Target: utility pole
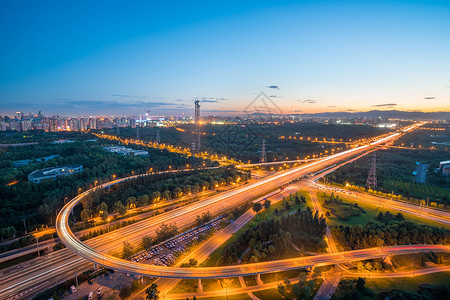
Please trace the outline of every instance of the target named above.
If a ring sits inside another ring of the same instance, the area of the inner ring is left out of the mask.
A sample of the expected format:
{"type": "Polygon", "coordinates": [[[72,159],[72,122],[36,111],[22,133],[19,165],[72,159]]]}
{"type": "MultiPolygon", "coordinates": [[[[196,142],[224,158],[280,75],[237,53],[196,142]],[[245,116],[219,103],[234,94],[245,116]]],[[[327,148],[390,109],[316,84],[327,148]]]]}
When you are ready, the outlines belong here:
{"type": "Polygon", "coordinates": [[[261,151],[260,162],[263,163],[267,162],[266,152],[265,145],[266,147],[265,140],[264,138],[262,141],[262,147],[261,151]]]}
{"type": "Polygon", "coordinates": [[[26,235],[27,233],[27,229],[26,225],[25,218],[23,219],[24,227],[24,231],[26,235]]]}
{"type": "Polygon", "coordinates": [[[79,299],[79,293],[78,278],[78,273],[76,273],[76,284],[77,288],[76,286],[77,292],[77,300],[79,299]]]}
{"type": "Polygon", "coordinates": [[[368,177],[366,182],[366,186],[369,190],[369,188],[376,189],[377,187],[376,165],[376,152],[374,152],[372,159],[368,177]]]}
{"type": "Polygon", "coordinates": [[[192,150],[191,148],[192,154],[193,164],[193,168],[195,168],[195,149],[196,151],[195,141],[193,141],[192,144],[192,150]]]}
{"type": "Polygon", "coordinates": [[[156,143],[159,144],[160,142],[160,130],[161,129],[157,128],[156,143]]]}
{"type": "Polygon", "coordinates": [[[195,107],[195,114],[194,119],[196,124],[198,125],[200,122],[200,99],[199,101],[198,99],[194,101],[195,107]]]}

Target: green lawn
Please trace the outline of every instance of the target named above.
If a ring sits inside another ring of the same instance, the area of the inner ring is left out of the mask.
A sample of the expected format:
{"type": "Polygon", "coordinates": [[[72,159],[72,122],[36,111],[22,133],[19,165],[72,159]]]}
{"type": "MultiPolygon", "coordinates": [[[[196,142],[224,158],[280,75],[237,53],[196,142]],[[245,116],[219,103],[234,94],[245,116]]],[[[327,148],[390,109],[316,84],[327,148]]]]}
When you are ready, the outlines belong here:
{"type": "Polygon", "coordinates": [[[192,279],[184,279],[179,282],[178,282],[176,286],[169,291],[169,294],[175,294],[190,293],[197,292],[197,288],[198,280],[192,279]]]}
{"type": "Polygon", "coordinates": [[[388,291],[394,289],[409,290],[407,291],[416,292],[419,285],[423,283],[429,283],[443,285],[448,285],[450,278],[450,272],[442,272],[412,277],[394,278],[366,278],[366,287],[372,289],[376,293],[384,291],[388,291]]]}
{"type": "MultiPolygon", "coordinates": [[[[251,300],[251,298],[246,294],[239,294],[235,295],[221,296],[212,297],[200,298],[203,300],[203,299],[206,300],[251,300]]],[[[273,297],[272,299],[274,299],[273,297]]]]}
{"type": "Polygon", "coordinates": [[[206,292],[211,291],[217,290],[221,290],[226,288],[231,289],[235,288],[239,288],[242,286],[241,285],[238,278],[236,277],[231,277],[233,278],[215,279],[202,279],[203,290],[206,292]]]}
{"type": "MultiPolygon", "coordinates": [[[[329,226],[349,225],[349,226],[358,224],[365,225],[369,221],[374,220],[378,215],[381,211],[383,214],[387,211],[390,211],[394,215],[401,211],[390,209],[385,209],[376,205],[369,204],[358,202],[358,205],[366,211],[366,213],[362,213],[358,216],[354,216],[349,219],[345,221],[333,216],[327,218],[327,222],[329,226]]],[[[405,220],[413,222],[418,224],[439,227],[443,227],[450,228],[450,227],[442,224],[408,214],[402,212],[405,218],[405,220]]],[[[323,196],[323,192],[318,192],[317,197],[319,201],[323,208],[324,213],[329,210],[322,206],[326,197],[323,196]]],[[[339,196],[345,203],[352,203],[356,202],[356,198],[347,197],[343,197],[339,196]]],[[[328,197],[331,194],[327,193],[328,197]]]]}
{"type": "MultiPolygon", "coordinates": [[[[223,244],[218,248],[210,255],[208,259],[201,263],[202,267],[204,265],[207,267],[214,267],[221,256],[222,250],[227,246],[234,242],[247,230],[258,225],[269,213],[272,217],[279,218],[283,215],[290,213],[297,210],[299,208],[304,208],[307,206],[312,208],[312,204],[310,194],[305,191],[298,191],[305,196],[306,204],[295,205],[293,201],[288,202],[292,205],[290,211],[285,211],[277,216],[274,216],[273,212],[277,209],[279,210],[284,209],[281,200],[275,203],[266,211],[264,210],[261,212],[245,225],[223,244]]],[[[287,195],[285,199],[289,199],[289,195],[287,195]]],[[[293,192],[293,197],[295,194],[293,192]]]]}
{"type": "Polygon", "coordinates": [[[270,289],[259,291],[253,293],[255,296],[262,300],[266,300],[279,299],[281,298],[281,296],[276,288],[271,288],[273,289],[270,289]]]}

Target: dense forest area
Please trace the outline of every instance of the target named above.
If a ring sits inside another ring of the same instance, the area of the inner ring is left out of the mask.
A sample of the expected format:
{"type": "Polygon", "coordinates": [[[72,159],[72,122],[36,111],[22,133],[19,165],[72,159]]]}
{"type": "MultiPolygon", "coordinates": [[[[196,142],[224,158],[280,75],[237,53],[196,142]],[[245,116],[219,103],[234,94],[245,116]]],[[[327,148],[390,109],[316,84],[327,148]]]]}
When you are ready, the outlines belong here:
{"type": "Polygon", "coordinates": [[[224,248],[220,259],[217,265],[232,265],[237,263],[240,258],[243,263],[251,263],[278,259],[284,253],[290,248],[292,242],[307,251],[323,251],[326,246],[324,239],[326,228],[326,223],[325,218],[319,216],[317,212],[313,213],[312,209],[308,208],[304,210],[299,209],[292,214],[285,215],[280,218],[271,218],[262,221],[255,227],[247,230],[233,243],[224,248]]]}
{"type": "Polygon", "coordinates": [[[414,244],[448,244],[450,241],[450,231],[444,228],[439,228],[426,225],[418,225],[411,222],[405,221],[401,212],[394,216],[389,211],[384,214],[380,212],[375,221],[369,221],[366,225],[342,226],[332,227],[331,230],[334,236],[340,245],[344,247],[344,250],[354,250],[375,247],[414,244]]]}
{"type": "Polygon", "coordinates": [[[434,147],[438,149],[444,150],[450,148],[450,126],[447,124],[438,124],[430,123],[422,126],[416,130],[401,137],[394,142],[395,145],[409,147],[434,147]]]}
{"type": "Polygon", "coordinates": [[[450,294],[450,285],[436,285],[423,283],[418,286],[416,292],[412,292],[399,289],[394,289],[377,293],[375,293],[370,289],[365,286],[366,282],[366,279],[361,277],[356,279],[342,279],[339,283],[335,293],[331,296],[330,300],[342,300],[365,299],[373,299],[412,300],[447,300],[450,294]]]}
{"type": "MultiPolygon", "coordinates": [[[[202,125],[199,131],[193,124],[182,125],[178,130],[172,127],[164,128],[139,128],[140,138],[145,141],[156,141],[158,129],[161,142],[190,148],[193,141],[198,141],[198,135],[194,133],[200,131],[201,149],[211,154],[224,155],[245,162],[259,162],[262,139],[266,140],[267,161],[277,161],[281,160],[303,158],[309,155],[319,154],[334,147],[345,147],[345,144],[320,144],[307,141],[307,137],[314,139],[332,138],[345,140],[366,138],[380,135],[389,132],[388,130],[370,126],[325,124],[313,122],[282,123],[276,124],[251,124],[239,121],[235,124],[216,125],[210,124],[202,125]],[[290,136],[305,137],[305,141],[284,139],[279,138],[290,136]]],[[[136,138],[136,129],[128,128],[120,130],[120,137],[136,138]]],[[[115,130],[110,130],[109,134],[116,134],[115,130]]]]}
{"type": "Polygon", "coordinates": [[[171,173],[159,174],[152,176],[143,176],[131,181],[126,181],[113,186],[110,191],[100,190],[94,192],[85,197],[82,201],[83,209],[81,212],[81,218],[86,219],[94,213],[98,213],[102,211],[102,217],[106,217],[107,213],[117,212],[120,214],[125,214],[127,208],[141,207],[146,205],[178,198],[208,190],[215,190],[227,185],[245,182],[251,178],[250,172],[240,172],[232,167],[223,167],[218,169],[191,171],[193,172],[175,174],[171,173]]]}
{"type": "MultiPolygon", "coordinates": [[[[446,205],[450,205],[450,177],[443,176],[435,169],[439,167],[439,162],[449,158],[450,153],[445,150],[417,150],[395,149],[377,150],[377,172],[378,190],[388,193],[393,192],[408,197],[423,199],[429,198],[432,201],[446,205]],[[425,184],[414,183],[412,173],[416,168],[416,162],[430,164],[425,184]]],[[[370,154],[352,163],[343,166],[327,176],[329,181],[341,184],[348,184],[364,187],[366,183],[372,157],[370,154]]]]}
{"type": "MultiPolygon", "coordinates": [[[[148,172],[151,168],[154,172],[172,169],[184,169],[187,164],[191,164],[192,159],[164,150],[147,148],[149,155],[144,157],[122,155],[105,151],[100,147],[108,145],[98,142],[86,141],[94,136],[78,133],[44,133],[38,132],[29,139],[40,144],[28,146],[0,148],[0,228],[8,228],[0,231],[2,235],[0,239],[9,238],[24,230],[24,218],[29,232],[39,225],[54,221],[58,208],[62,207],[64,201],[76,195],[79,189],[84,190],[93,186],[95,181],[102,183],[112,179],[113,175],[117,178],[148,172]],[[43,168],[67,164],[81,164],[84,168],[84,172],[36,184],[27,181],[27,177],[30,172],[43,168]],[[60,156],[45,162],[34,162],[26,166],[12,167],[12,161],[19,159],[33,159],[47,155],[56,155],[60,156]],[[73,143],[53,144],[48,142],[66,137],[77,141],[73,143]],[[81,136],[84,138],[76,140],[81,136]]],[[[6,138],[0,133],[1,140],[6,141],[15,140],[14,135],[8,134],[6,138]]],[[[205,160],[205,166],[214,166],[218,163],[205,160]]],[[[197,161],[203,164],[203,160],[199,158],[197,161]]]]}

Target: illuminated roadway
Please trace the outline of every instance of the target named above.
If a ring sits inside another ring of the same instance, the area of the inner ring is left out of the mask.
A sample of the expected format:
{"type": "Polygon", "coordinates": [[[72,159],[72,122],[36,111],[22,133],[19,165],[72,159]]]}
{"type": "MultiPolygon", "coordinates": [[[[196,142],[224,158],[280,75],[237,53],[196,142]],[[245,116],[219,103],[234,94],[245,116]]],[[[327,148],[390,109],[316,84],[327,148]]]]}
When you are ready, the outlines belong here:
{"type": "MultiPolygon", "coordinates": [[[[120,248],[122,243],[126,240],[135,245],[139,243],[144,234],[153,234],[158,226],[162,223],[176,222],[177,226],[181,229],[191,225],[193,218],[203,212],[209,210],[214,214],[228,209],[232,206],[253,198],[259,194],[263,194],[284,184],[306,174],[326,167],[346,158],[369,149],[367,145],[324,158],[317,162],[299,167],[271,176],[269,181],[262,180],[252,184],[245,185],[237,191],[228,192],[197,203],[185,206],[174,210],[125,227],[104,235],[85,241],[90,252],[93,249],[100,252],[106,252],[120,248]]],[[[92,264],[77,256],[67,249],[63,249],[38,260],[33,260],[29,265],[25,264],[24,270],[11,271],[7,274],[2,275],[0,281],[0,298],[5,299],[9,296],[22,294],[32,290],[41,289],[63,281],[74,276],[76,272],[86,271],[92,264]]],[[[401,134],[397,133],[381,140],[371,144],[375,145],[399,136],[401,134]]],[[[131,178],[117,179],[117,180],[101,186],[103,188],[131,178]]],[[[85,193],[74,199],[78,201],[85,193]]],[[[131,272],[136,273],[134,266],[131,272]]],[[[101,259],[98,263],[103,264],[101,259]]],[[[68,212],[66,206],[64,211],[68,212]]]]}
{"type": "MultiPolygon", "coordinates": [[[[307,266],[321,264],[321,265],[341,263],[346,261],[361,260],[388,255],[414,252],[419,251],[442,251],[446,252],[450,250],[449,246],[435,246],[431,245],[415,246],[400,246],[359,250],[355,251],[325,254],[312,257],[305,257],[247,265],[220,267],[197,269],[175,268],[149,265],[136,263],[120,259],[100,252],[79,241],[71,231],[68,225],[68,218],[71,211],[84,196],[80,195],[72,200],[63,208],[58,216],[56,227],[59,235],[64,244],[77,254],[97,264],[118,270],[148,276],[175,278],[214,278],[239,276],[301,268],[307,266]]],[[[254,196],[267,192],[287,182],[294,180],[305,173],[313,171],[370,149],[370,148],[398,137],[401,133],[395,133],[372,143],[323,158],[315,162],[308,164],[277,174],[268,177],[258,182],[244,186],[238,189],[210,199],[210,201],[196,203],[191,206],[178,209],[174,211],[176,218],[191,212],[197,215],[196,210],[214,203],[225,202],[229,207],[231,199],[238,198],[242,201],[254,196]]]]}

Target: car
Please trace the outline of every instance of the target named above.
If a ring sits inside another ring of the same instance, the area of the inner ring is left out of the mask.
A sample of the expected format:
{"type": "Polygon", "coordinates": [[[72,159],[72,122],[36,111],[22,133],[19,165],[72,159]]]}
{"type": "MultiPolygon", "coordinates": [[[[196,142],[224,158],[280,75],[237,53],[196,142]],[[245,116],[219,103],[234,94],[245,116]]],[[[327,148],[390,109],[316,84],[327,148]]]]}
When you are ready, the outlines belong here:
{"type": "Polygon", "coordinates": [[[75,293],[77,290],[73,285],[70,287],[70,289],[71,293],[75,293]]]}
{"type": "Polygon", "coordinates": [[[97,295],[100,296],[102,292],[102,287],[100,287],[97,291],[97,295]]]}
{"type": "Polygon", "coordinates": [[[93,292],[90,292],[88,298],[88,300],[92,300],[93,298],[93,292]]]}

